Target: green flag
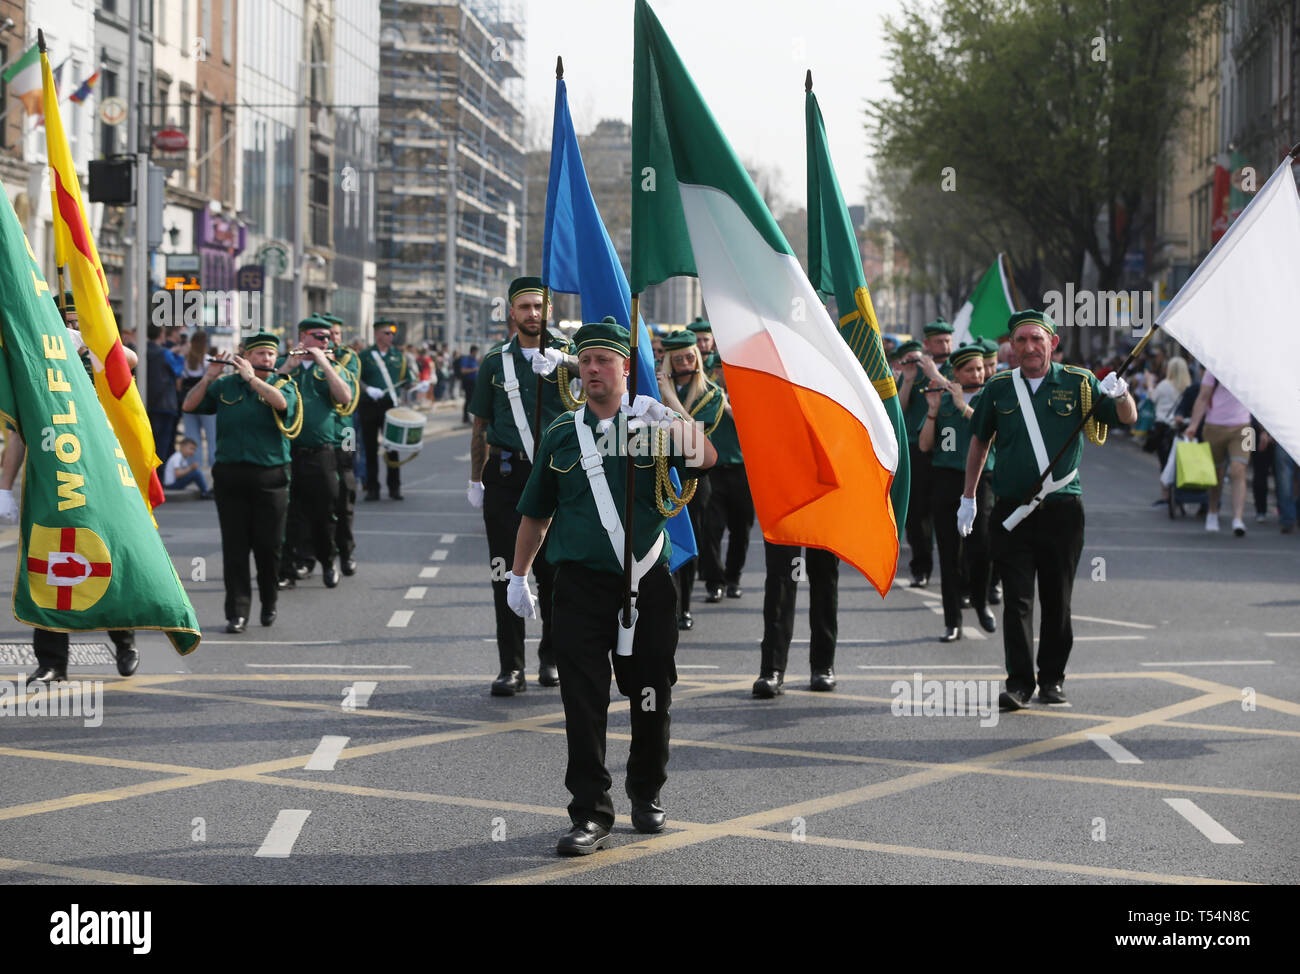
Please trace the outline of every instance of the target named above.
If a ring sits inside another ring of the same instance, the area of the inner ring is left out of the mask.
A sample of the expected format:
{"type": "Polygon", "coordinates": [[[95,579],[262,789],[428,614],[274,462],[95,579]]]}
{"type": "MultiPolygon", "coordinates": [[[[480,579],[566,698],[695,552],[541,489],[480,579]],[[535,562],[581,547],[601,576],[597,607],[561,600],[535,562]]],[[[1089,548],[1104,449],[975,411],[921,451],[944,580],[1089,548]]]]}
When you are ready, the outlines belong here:
{"type": "Polygon", "coordinates": [[[864,276],[856,236],[831,162],[824,124],[816,98],[809,87],[806,96],[808,255],[808,274],[820,296],[835,295],[839,330],[880,396],[894,430],[898,446],[898,463],[890,493],[900,537],[906,523],[910,485],[910,465],[906,427],[892,372],[885,355],[880,330],[864,276]]]}
{"type": "Polygon", "coordinates": [[[984,274],[970,297],[959,311],[953,322],[954,336],[954,348],[973,339],[989,339],[995,341],[1007,331],[1008,320],[1015,311],[1010,277],[1004,256],[1000,254],[984,274]]]}
{"type": "Polygon", "coordinates": [[[165,631],[178,653],[187,654],[198,646],[200,634],[195,614],[133,478],[131,470],[51,297],[38,263],[0,183],[0,391],[0,418],[21,434],[27,446],[18,556],[14,582],[13,611],[18,622],[44,629],[75,632],[110,629],[153,629],[165,631]]]}

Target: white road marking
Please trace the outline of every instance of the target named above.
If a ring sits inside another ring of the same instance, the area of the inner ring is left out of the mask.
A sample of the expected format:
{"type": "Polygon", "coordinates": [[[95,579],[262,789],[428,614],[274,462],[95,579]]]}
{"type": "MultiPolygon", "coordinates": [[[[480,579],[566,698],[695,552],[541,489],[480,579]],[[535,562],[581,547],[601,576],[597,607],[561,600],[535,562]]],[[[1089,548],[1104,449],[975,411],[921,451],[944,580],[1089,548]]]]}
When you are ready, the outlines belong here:
{"type": "Polygon", "coordinates": [[[440,538],[440,543],[446,544],[455,542],[457,538],[457,534],[443,534],[440,538]]]}
{"type": "Polygon", "coordinates": [[[719,666],[715,665],[701,664],[677,664],[676,669],[719,669],[719,666]]]}
{"type": "Polygon", "coordinates": [[[436,566],[427,566],[422,568],[419,574],[419,579],[429,579],[436,578],[440,568],[436,566]]]}
{"type": "Polygon", "coordinates": [[[363,669],[404,669],[408,670],[412,668],[410,664],[343,664],[321,663],[247,663],[243,665],[252,668],[285,669],[285,668],[362,670],[363,669]]]}
{"type": "Polygon", "coordinates": [[[470,454],[467,454],[453,458],[458,462],[468,462],[471,458],[470,454]]]}
{"type": "Polygon", "coordinates": [[[1258,665],[1274,665],[1274,660],[1214,660],[1212,661],[1184,661],[1172,662],[1162,661],[1142,662],[1138,665],[1149,667],[1194,666],[1258,665]]]}
{"type": "Polygon", "coordinates": [[[1156,629],[1155,625],[1131,622],[1072,614],[1073,619],[1117,626],[1141,629],[1156,629]]]}
{"type": "Polygon", "coordinates": [[[419,600],[424,598],[427,592],[427,587],[423,586],[413,586],[408,588],[407,592],[405,593],[404,598],[408,600],[419,600]]]}
{"type": "Polygon", "coordinates": [[[1271,632],[1269,633],[1265,633],[1265,636],[1273,638],[1295,638],[1300,637],[1300,632],[1271,632]]]}
{"type": "Polygon", "coordinates": [[[351,685],[352,695],[350,701],[356,708],[364,708],[368,707],[369,699],[379,684],[374,681],[357,681],[351,685]]]}
{"type": "Polygon", "coordinates": [[[1142,764],[1141,760],[1106,734],[1088,733],[1087,737],[1117,762],[1123,764],[1142,764]]]}
{"type": "MultiPolygon", "coordinates": [[[[837,644],[878,644],[886,642],[884,639],[851,639],[837,638],[837,644]]],[[[809,643],[810,638],[800,638],[792,639],[791,643],[809,643]]]]}
{"type": "MultiPolygon", "coordinates": [[[[525,637],[525,643],[535,643],[540,642],[540,637],[525,637]]],[[[484,637],[481,641],[488,643],[495,643],[497,640],[493,637],[484,637]]]]}
{"type": "Polygon", "coordinates": [[[324,736],[302,770],[315,771],[333,771],[338,758],[350,739],[345,736],[324,736]]]}
{"type": "MultiPolygon", "coordinates": [[[[1108,636],[1074,636],[1074,642],[1093,641],[1143,641],[1148,637],[1133,635],[1110,635],[1108,636]]],[[[1036,645],[1039,641],[1039,638],[1035,636],[1034,641],[1036,645]]]]}
{"type": "Polygon", "coordinates": [[[247,640],[223,640],[203,639],[203,645],[232,645],[255,646],[309,646],[340,645],[342,641],[335,640],[329,641],[269,641],[247,640]]]}
{"type": "Polygon", "coordinates": [[[395,610],[387,623],[387,627],[392,628],[399,628],[408,626],[413,614],[413,610],[395,610]]]}
{"type": "Polygon", "coordinates": [[[448,552],[446,549],[436,549],[431,553],[429,561],[443,561],[447,560],[448,552]]]}
{"type": "Polygon", "coordinates": [[[1200,808],[1192,800],[1181,798],[1165,798],[1164,801],[1195,827],[1212,842],[1218,844],[1243,844],[1242,840],[1236,837],[1200,808]]]}
{"type": "Polygon", "coordinates": [[[307,819],[311,813],[310,810],[281,810],[261,846],[255,854],[255,857],[277,858],[288,858],[297,839],[307,819]]]}
{"type": "Polygon", "coordinates": [[[951,664],[940,662],[919,664],[911,663],[887,664],[857,665],[857,669],[872,670],[922,670],[926,668],[944,670],[973,670],[980,669],[1001,670],[1002,667],[990,664],[951,664]]]}

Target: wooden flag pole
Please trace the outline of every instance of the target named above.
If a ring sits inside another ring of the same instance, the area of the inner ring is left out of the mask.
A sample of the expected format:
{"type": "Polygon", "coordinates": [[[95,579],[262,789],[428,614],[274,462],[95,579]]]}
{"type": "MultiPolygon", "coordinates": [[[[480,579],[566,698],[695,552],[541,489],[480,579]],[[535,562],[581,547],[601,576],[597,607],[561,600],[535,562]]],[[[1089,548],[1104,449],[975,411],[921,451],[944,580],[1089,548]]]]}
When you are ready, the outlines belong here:
{"type": "MultiPolygon", "coordinates": [[[[633,525],[635,490],[635,459],[631,447],[631,434],[629,430],[624,446],[626,453],[626,481],[624,527],[624,600],[622,625],[625,630],[632,627],[632,614],[633,525]]],[[[639,294],[633,294],[631,298],[630,331],[630,371],[628,379],[628,402],[630,406],[634,403],[637,395],[639,356],[638,346],[639,342],[639,294]]]]}

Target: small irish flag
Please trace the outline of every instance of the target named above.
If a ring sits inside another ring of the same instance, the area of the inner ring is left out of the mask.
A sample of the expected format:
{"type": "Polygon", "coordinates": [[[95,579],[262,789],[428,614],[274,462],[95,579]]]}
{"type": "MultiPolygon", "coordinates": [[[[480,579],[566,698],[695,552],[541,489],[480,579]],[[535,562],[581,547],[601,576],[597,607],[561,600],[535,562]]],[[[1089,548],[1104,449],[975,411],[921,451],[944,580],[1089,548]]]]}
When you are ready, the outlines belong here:
{"type": "Polygon", "coordinates": [[[725,374],[756,512],[766,538],[774,543],[827,549],[860,570],[884,596],[893,583],[899,545],[888,496],[898,462],[898,444],[882,399],[833,323],[775,221],[713,117],[647,2],[636,0],[634,46],[632,292],[675,275],[698,275],[725,374]]]}
{"type": "Polygon", "coordinates": [[[13,93],[22,102],[27,116],[42,116],[42,82],[40,56],[37,43],[33,45],[4,71],[2,77],[13,93]]]}

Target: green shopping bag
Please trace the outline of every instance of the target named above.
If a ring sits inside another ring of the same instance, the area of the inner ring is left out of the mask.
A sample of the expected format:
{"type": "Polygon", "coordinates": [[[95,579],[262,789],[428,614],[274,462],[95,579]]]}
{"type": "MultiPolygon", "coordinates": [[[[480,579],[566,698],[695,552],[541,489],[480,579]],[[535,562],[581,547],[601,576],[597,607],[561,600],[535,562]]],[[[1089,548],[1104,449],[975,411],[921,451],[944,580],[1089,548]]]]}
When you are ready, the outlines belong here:
{"type": "Polygon", "coordinates": [[[1208,443],[1184,440],[1180,440],[1176,446],[1176,484],[1177,488],[1208,489],[1217,485],[1217,479],[1211,448],[1208,443]]]}

